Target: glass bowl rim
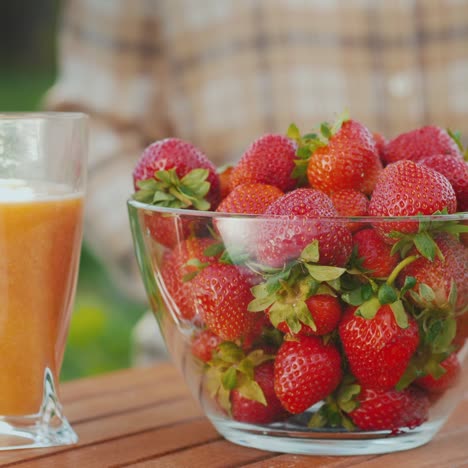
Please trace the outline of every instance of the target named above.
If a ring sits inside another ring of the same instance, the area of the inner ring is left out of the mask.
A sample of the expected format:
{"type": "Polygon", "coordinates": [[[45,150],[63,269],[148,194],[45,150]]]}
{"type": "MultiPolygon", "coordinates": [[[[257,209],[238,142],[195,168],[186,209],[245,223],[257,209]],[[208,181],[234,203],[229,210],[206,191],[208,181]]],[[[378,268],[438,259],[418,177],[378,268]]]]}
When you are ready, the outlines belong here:
{"type": "MultiPolygon", "coordinates": [[[[190,209],[172,208],[162,207],[141,202],[128,198],[127,204],[139,210],[150,211],[157,213],[168,214],[191,217],[203,217],[213,219],[268,219],[287,219],[291,220],[290,216],[284,215],[246,214],[196,210],[190,209]]],[[[340,222],[385,222],[390,221],[395,222],[402,221],[425,222],[445,221],[443,222],[454,221],[468,221],[468,212],[457,212],[459,213],[447,214],[419,215],[403,216],[342,216],[320,217],[297,217],[297,219],[311,220],[334,220],[340,222]]]]}

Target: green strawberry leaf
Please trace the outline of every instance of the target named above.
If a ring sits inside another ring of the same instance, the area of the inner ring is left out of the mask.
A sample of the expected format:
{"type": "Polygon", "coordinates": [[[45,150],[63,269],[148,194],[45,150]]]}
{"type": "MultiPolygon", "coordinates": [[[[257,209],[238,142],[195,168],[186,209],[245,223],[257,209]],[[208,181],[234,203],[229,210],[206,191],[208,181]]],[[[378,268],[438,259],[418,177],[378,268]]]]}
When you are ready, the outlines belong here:
{"type": "Polygon", "coordinates": [[[225,341],[220,344],[216,353],[216,356],[222,360],[227,363],[237,363],[241,361],[245,356],[243,350],[239,346],[234,343],[229,341],[225,341]]]}
{"type": "Polygon", "coordinates": [[[318,262],[320,258],[319,251],[319,244],[318,240],[315,240],[309,244],[305,247],[301,253],[300,258],[303,262],[308,263],[316,263],[318,262]]]}
{"type": "Polygon", "coordinates": [[[424,283],[420,283],[419,286],[419,294],[423,301],[428,304],[431,304],[435,299],[436,298],[435,293],[432,288],[424,283]]]}
{"type": "Polygon", "coordinates": [[[265,298],[269,296],[271,294],[269,290],[268,291],[267,283],[261,283],[257,285],[256,285],[251,288],[252,295],[256,298],[265,298]]]}
{"type": "Polygon", "coordinates": [[[185,266],[193,266],[199,269],[202,269],[209,265],[209,263],[205,262],[206,263],[201,262],[198,258],[190,258],[185,264],[185,266]]]}
{"type": "Polygon", "coordinates": [[[350,413],[359,406],[359,404],[355,397],[357,397],[361,391],[361,386],[358,384],[352,384],[350,385],[343,385],[339,388],[337,398],[337,402],[339,407],[345,412],[350,413]]]}
{"type": "Polygon", "coordinates": [[[411,289],[415,286],[417,281],[415,277],[410,276],[406,276],[405,279],[404,284],[400,291],[400,297],[403,297],[406,292],[411,289]]]}
{"type": "Polygon", "coordinates": [[[320,131],[322,134],[327,140],[331,138],[332,134],[331,128],[327,122],[323,122],[320,126],[320,131]]]}
{"type": "Polygon", "coordinates": [[[230,394],[230,390],[226,389],[222,386],[220,386],[216,396],[217,396],[217,400],[219,405],[227,412],[230,414],[231,409],[230,394]]]}
{"type": "Polygon", "coordinates": [[[247,310],[250,312],[260,312],[265,310],[277,301],[277,297],[273,294],[272,294],[265,297],[261,297],[253,299],[248,305],[247,310]]]}
{"type": "Polygon", "coordinates": [[[433,261],[435,257],[437,249],[437,245],[430,235],[425,231],[417,233],[414,237],[414,243],[416,248],[420,254],[429,260],[433,261]]]}
{"type": "MultiPolygon", "coordinates": [[[[292,308],[290,305],[282,303],[278,301],[271,306],[269,313],[269,317],[274,327],[277,327],[279,323],[283,322],[293,315],[291,312],[292,308]]],[[[300,323],[299,328],[300,330],[300,323]]]]}
{"type": "Polygon", "coordinates": [[[440,323],[437,334],[432,338],[432,348],[435,353],[442,353],[447,351],[453,340],[456,334],[456,319],[450,317],[438,322],[440,323]]]}
{"type": "Polygon", "coordinates": [[[251,359],[245,358],[238,364],[237,369],[237,370],[245,375],[250,379],[254,379],[254,365],[251,359]]]}
{"type": "Polygon", "coordinates": [[[298,141],[301,139],[301,135],[299,130],[297,126],[293,123],[292,122],[288,128],[287,133],[286,132],[287,137],[293,140],[298,141]]]}
{"type": "Polygon", "coordinates": [[[306,303],[302,301],[300,301],[295,305],[294,310],[294,312],[298,320],[302,323],[309,326],[313,331],[314,331],[318,330],[312,316],[306,303]]]}
{"type": "Polygon", "coordinates": [[[408,317],[402,302],[401,300],[397,300],[389,305],[392,310],[395,320],[400,328],[405,329],[409,327],[408,317]]]}
{"type": "Polygon", "coordinates": [[[323,405],[313,414],[308,423],[308,427],[311,428],[322,428],[326,426],[327,424],[327,416],[326,411],[324,407],[326,405],[323,405]]]}
{"type": "Polygon", "coordinates": [[[223,374],[221,379],[224,389],[229,390],[236,388],[237,384],[237,371],[235,367],[229,367],[223,374]]]}
{"type": "Polygon", "coordinates": [[[248,354],[247,359],[251,361],[254,367],[256,367],[261,364],[267,361],[274,359],[274,355],[267,354],[261,349],[256,349],[248,354]]]}
{"type": "Polygon", "coordinates": [[[397,291],[391,286],[385,283],[383,283],[379,289],[378,292],[378,298],[379,300],[382,305],[386,304],[390,304],[394,302],[398,299],[397,291]]]}
{"type": "Polygon", "coordinates": [[[258,383],[254,380],[250,379],[244,375],[239,376],[239,383],[237,389],[242,396],[250,400],[257,401],[267,407],[267,402],[264,395],[263,391],[258,383]]]}
{"type": "Polygon", "coordinates": [[[345,293],[343,293],[341,297],[343,301],[351,305],[358,306],[362,304],[371,298],[373,294],[372,286],[367,283],[362,285],[355,289],[345,293]]]}
{"type": "Polygon", "coordinates": [[[320,282],[325,281],[331,281],[336,279],[340,277],[346,270],[345,268],[330,266],[317,265],[305,264],[306,267],[310,275],[316,280],[320,282]]]}
{"type": "Polygon", "coordinates": [[[197,270],[190,272],[182,276],[182,282],[185,283],[192,280],[195,276],[197,276],[200,271],[201,270],[197,270]]]}
{"type": "Polygon", "coordinates": [[[219,388],[221,385],[221,374],[219,369],[215,367],[208,367],[205,373],[205,387],[207,391],[211,398],[215,398],[215,397],[218,392],[219,388]]]}
{"type": "Polygon", "coordinates": [[[208,257],[221,255],[225,250],[225,248],[224,244],[220,242],[221,243],[215,243],[210,245],[204,250],[203,255],[208,257]]]}
{"type": "Polygon", "coordinates": [[[458,294],[456,282],[452,279],[451,284],[451,286],[449,294],[448,301],[452,310],[455,310],[457,299],[458,294]]]}
{"type": "Polygon", "coordinates": [[[438,362],[434,359],[430,359],[426,364],[424,368],[426,375],[431,375],[433,378],[438,379],[443,376],[446,372],[446,369],[438,362]]]}
{"type": "Polygon", "coordinates": [[[377,297],[372,297],[359,306],[355,311],[355,315],[360,316],[366,319],[373,319],[377,313],[381,306],[381,305],[377,297]]]}
{"type": "Polygon", "coordinates": [[[296,151],[296,156],[300,159],[294,161],[297,166],[307,166],[309,157],[310,157],[311,153],[309,148],[305,146],[300,146],[302,147],[298,147],[296,151]]]}
{"type": "Polygon", "coordinates": [[[450,129],[446,129],[446,130],[448,134],[454,141],[457,145],[459,149],[462,154],[464,153],[464,150],[461,138],[461,132],[459,131],[454,131],[450,129]]]}
{"type": "Polygon", "coordinates": [[[402,376],[400,378],[395,387],[396,391],[401,391],[408,387],[415,379],[422,375],[417,366],[412,362],[410,362],[402,376]]]}

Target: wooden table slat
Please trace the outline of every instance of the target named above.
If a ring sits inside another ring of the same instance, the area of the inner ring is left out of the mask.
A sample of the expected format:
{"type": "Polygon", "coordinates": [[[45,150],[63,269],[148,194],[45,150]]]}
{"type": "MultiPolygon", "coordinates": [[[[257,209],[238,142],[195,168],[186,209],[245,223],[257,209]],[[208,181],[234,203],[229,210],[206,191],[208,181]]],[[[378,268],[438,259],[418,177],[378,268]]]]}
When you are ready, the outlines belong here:
{"type": "Polygon", "coordinates": [[[221,467],[248,466],[252,468],[289,467],[345,467],[349,466],[379,468],[385,466],[418,467],[468,467],[468,392],[440,433],[429,444],[414,450],[389,454],[352,457],[310,456],[279,454],[234,445],[222,439],[205,417],[190,395],[186,385],[177,371],[171,364],[163,363],[150,368],[137,368],[67,383],[62,386],[62,396],[66,414],[80,438],[77,445],[57,448],[0,452],[0,466],[31,467],[83,467],[87,468],[117,466],[146,467],[221,467]]]}
{"type": "Polygon", "coordinates": [[[72,466],[70,467],[102,468],[104,460],[106,466],[116,465],[121,466],[160,456],[220,439],[219,435],[206,419],[200,418],[157,429],[151,430],[119,439],[77,448],[57,453],[50,457],[24,462],[14,466],[24,468],[31,467],[42,468],[72,466]]]}
{"type": "Polygon", "coordinates": [[[151,460],[139,463],[131,464],[132,468],[145,468],[149,467],[162,468],[186,467],[195,468],[224,468],[230,466],[244,465],[254,460],[269,458],[275,455],[269,452],[244,447],[239,451],[239,447],[224,440],[220,440],[208,444],[181,451],[151,460]]]}

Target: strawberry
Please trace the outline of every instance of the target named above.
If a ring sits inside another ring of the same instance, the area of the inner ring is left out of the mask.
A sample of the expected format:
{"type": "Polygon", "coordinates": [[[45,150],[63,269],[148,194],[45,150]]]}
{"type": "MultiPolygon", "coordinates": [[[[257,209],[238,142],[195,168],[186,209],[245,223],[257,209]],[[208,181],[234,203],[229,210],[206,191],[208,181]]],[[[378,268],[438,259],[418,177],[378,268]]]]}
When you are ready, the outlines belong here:
{"type": "MultiPolygon", "coordinates": [[[[424,257],[420,257],[403,269],[397,280],[397,284],[403,285],[406,277],[410,276],[416,278],[416,284],[413,289],[409,291],[409,296],[415,303],[419,303],[424,308],[428,307],[452,310],[454,305],[455,311],[462,311],[468,303],[468,249],[451,234],[444,232],[434,233],[434,240],[441,255],[437,256],[432,261],[424,257]],[[450,297],[454,284],[456,289],[456,298],[450,297]]],[[[413,255],[417,253],[414,248],[409,254],[413,255]]]]}
{"type": "Polygon", "coordinates": [[[283,195],[282,191],[276,187],[271,185],[258,183],[248,183],[238,186],[233,189],[226,198],[225,197],[215,211],[220,212],[231,213],[250,214],[260,214],[264,213],[268,206],[283,195]]]}
{"type": "Polygon", "coordinates": [[[320,256],[319,261],[320,265],[329,265],[344,266],[350,256],[352,247],[352,239],[349,230],[338,222],[332,219],[327,219],[338,215],[329,197],[319,190],[303,188],[295,190],[284,195],[271,204],[265,212],[266,217],[271,217],[271,219],[265,220],[259,228],[257,247],[257,255],[260,262],[273,267],[281,267],[289,261],[298,257],[304,248],[314,240],[318,240],[320,256]],[[282,215],[276,219],[276,215],[282,215]]]}
{"type": "MultiPolygon", "coordinates": [[[[329,194],[335,191],[346,189],[352,189],[370,194],[374,187],[378,175],[382,168],[376,145],[372,135],[366,127],[354,120],[346,120],[334,134],[330,134],[326,143],[311,153],[307,168],[307,176],[310,186],[329,194]]],[[[329,131],[327,135],[333,132],[329,131]]]]}
{"type": "Polygon", "coordinates": [[[143,222],[152,240],[170,249],[176,248],[177,244],[192,235],[197,235],[202,233],[202,226],[198,220],[194,218],[182,217],[169,213],[160,213],[147,210],[143,216],[143,222]]]}
{"type": "Polygon", "coordinates": [[[355,314],[356,308],[351,306],[346,310],[338,328],[343,348],[353,374],[362,385],[387,390],[395,386],[402,376],[419,343],[419,334],[417,322],[412,318],[408,316],[408,328],[401,328],[397,323],[393,311],[389,305],[382,305],[373,318],[367,319],[355,314]]]}
{"type": "Polygon", "coordinates": [[[250,290],[251,284],[249,276],[238,266],[216,262],[203,269],[193,280],[193,294],[196,309],[203,319],[209,329],[224,340],[236,340],[248,335],[255,323],[255,316],[248,311],[247,307],[253,296],[250,290]]]}
{"type": "Polygon", "coordinates": [[[216,262],[216,256],[209,256],[205,255],[205,250],[216,243],[213,239],[207,238],[190,238],[181,241],[173,250],[165,252],[162,259],[161,274],[166,290],[177,306],[176,311],[178,317],[187,320],[193,320],[197,315],[197,311],[194,302],[194,294],[192,277],[199,271],[199,268],[216,262]]]}
{"type": "Polygon", "coordinates": [[[266,314],[254,314],[255,320],[252,329],[243,339],[242,344],[242,348],[246,351],[250,350],[255,347],[263,349],[268,354],[276,354],[276,351],[282,341],[282,334],[274,328],[266,314]]]}
{"type": "Polygon", "coordinates": [[[396,432],[404,428],[414,428],[420,425],[427,420],[429,407],[429,401],[427,397],[421,390],[411,387],[402,391],[397,391],[393,389],[384,390],[367,387],[363,387],[357,398],[359,406],[348,414],[355,425],[362,430],[372,431],[383,430],[390,430],[396,432]]]}
{"type": "Polygon", "coordinates": [[[295,166],[294,162],[296,148],[293,142],[287,137],[277,134],[267,134],[254,141],[245,152],[231,173],[231,188],[247,183],[261,183],[275,186],[284,192],[293,189],[296,185],[297,181],[291,176],[295,166]]]}
{"type": "Polygon", "coordinates": [[[377,232],[373,228],[368,228],[357,232],[353,236],[354,247],[358,258],[359,268],[363,270],[370,276],[374,278],[387,278],[391,273],[398,263],[399,257],[397,253],[391,255],[391,246],[384,242],[377,232]]]}
{"type": "Polygon", "coordinates": [[[252,399],[246,397],[237,389],[232,390],[230,396],[232,417],[238,421],[257,424],[266,424],[284,419],[289,415],[282,405],[275,393],[274,388],[274,365],[272,361],[267,361],[254,368],[254,380],[260,387],[265,398],[266,404],[261,403],[252,399]]]}
{"type": "Polygon", "coordinates": [[[340,382],[342,377],[341,360],[340,353],[332,343],[324,344],[320,338],[309,336],[299,336],[293,339],[285,340],[278,351],[275,361],[274,378],[274,386],[275,392],[285,409],[291,413],[296,414],[301,413],[333,392],[340,382]]]}
{"type": "Polygon", "coordinates": [[[300,332],[294,333],[286,321],[281,322],[276,326],[282,333],[289,333],[297,335],[325,335],[331,332],[336,328],[341,317],[341,307],[338,299],[330,295],[319,294],[309,297],[305,302],[305,303],[316,328],[315,330],[305,323],[301,323],[300,332]]]}
{"type": "Polygon", "coordinates": [[[219,177],[216,172],[216,168],[200,150],[195,148],[192,144],[176,138],[168,138],[153,143],[144,150],[133,172],[133,179],[136,192],[135,198],[139,201],[156,205],[174,208],[192,208],[206,210],[215,208],[219,201],[220,194],[219,177]]]}
{"type": "MultiPolygon", "coordinates": [[[[412,161],[404,160],[389,165],[383,170],[376,185],[369,204],[369,216],[411,216],[420,214],[429,215],[445,210],[449,213],[454,213],[456,209],[456,195],[450,183],[444,176],[430,168],[417,164],[412,161]]],[[[388,236],[392,230],[402,233],[416,233],[419,228],[419,222],[403,221],[391,223],[375,223],[376,228],[380,234],[390,242],[394,240],[388,236]]]]}
{"type": "Polygon", "coordinates": [[[220,197],[222,201],[227,195],[228,195],[231,190],[231,184],[230,180],[232,171],[233,170],[233,166],[228,165],[219,170],[218,175],[219,173],[220,189],[220,197]]]}
{"type": "Polygon", "coordinates": [[[416,379],[415,383],[420,387],[432,393],[441,393],[455,385],[461,373],[461,366],[456,353],[453,353],[439,364],[444,368],[445,372],[440,378],[436,378],[429,374],[423,377],[416,379]]]}
{"type": "Polygon", "coordinates": [[[203,362],[207,362],[211,360],[213,353],[216,349],[222,342],[222,339],[213,333],[209,330],[205,329],[200,332],[193,337],[191,345],[191,350],[192,354],[203,362]]]}
{"type": "MultiPolygon", "coordinates": [[[[354,217],[366,216],[368,212],[369,199],[362,193],[353,189],[342,189],[344,190],[339,190],[330,194],[330,198],[339,215],[345,217],[353,216],[354,217]]],[[[362,227],[362,223],[350,222],[346,224],[350,232],[354,232],[362,227]]]]}
{"type": "Polygon", "coordinates": [[[429,157],[421,159],[420,163],[435,170],[445,176],[451,184],[455,192],[457,200],[457,211],[463,212],[468,211],[468,163],[462,159],[449,154],[436,154],[429,157]]]}
{"type": "Polygon", "coordinates": [[[463,313],[456,318],[456,334],[452,342],[456,350],[460,349],[464,346],[465,342],[468,338],[468,313],[463,313]]]}
{"type": "Polygon", "coordinates": [[[386,165],[401,160],[406,160],[419,161],[424,158],[436,154],[449,154],[461,159],[461,153],[456,143],[446,130],[436,126],[426,126],[399,135],[387,143],[384,148],[383,159],[386,165]]]}
{"type": "Polygon", "coordinates": [[[381,160],[383,159],[384,151],[385,145],[386,147],[387,141],[386,139],[381,133],[377,132],[373,132],[372,135],[374,139],[376,145],[377,151],[381,160]]]}

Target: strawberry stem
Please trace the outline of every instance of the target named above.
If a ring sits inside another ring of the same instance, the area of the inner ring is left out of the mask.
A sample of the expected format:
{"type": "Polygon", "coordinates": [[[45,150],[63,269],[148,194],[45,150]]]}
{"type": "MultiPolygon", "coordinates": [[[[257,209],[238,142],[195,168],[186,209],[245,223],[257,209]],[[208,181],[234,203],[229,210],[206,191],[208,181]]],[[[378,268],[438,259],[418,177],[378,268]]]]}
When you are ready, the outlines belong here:
{"type": "Polygon", "coordinates": [[[412,255],[402,260],[394,269],[388,278],[386,282],[387,285],[391,286],[394,282],[401,271],[407,266],[419,258],[419,256],[417,255],[412,255]]]}

